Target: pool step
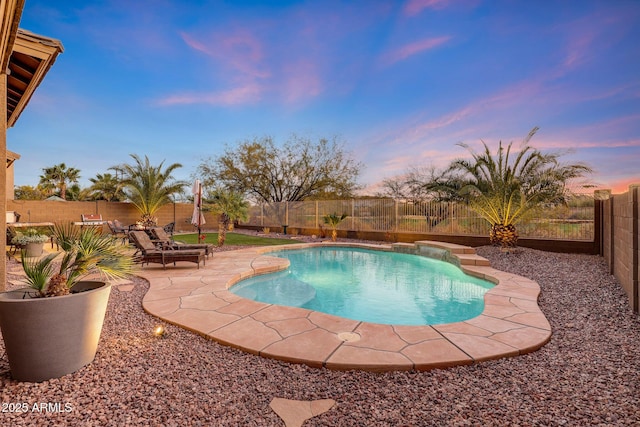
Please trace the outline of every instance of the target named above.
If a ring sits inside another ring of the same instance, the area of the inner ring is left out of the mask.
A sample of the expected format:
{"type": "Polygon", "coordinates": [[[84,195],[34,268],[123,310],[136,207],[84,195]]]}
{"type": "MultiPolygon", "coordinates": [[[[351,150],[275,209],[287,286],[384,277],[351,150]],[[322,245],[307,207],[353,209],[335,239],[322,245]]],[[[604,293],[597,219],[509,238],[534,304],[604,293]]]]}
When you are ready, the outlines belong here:
{"type": "Polygon", "coordinates": [[[488,260],[476,254],[475,249],[471,247],[450,243],[434,241],[417,241],[413,243],[396,243],[392,244],[392,250],[396,252],[423,255],[433,258],[447,261],[460,265],[491,266],[488,260]]]}
{"type": "Polygon", "coordinates": [[[474,248],[467,246],[451,243],[435,241],[428,241],[416,241],[414,245],[421,246],[427,246],[435,248],[444,249],[448,251],[453,254],[474,254],[476,253],[474,248]]]}

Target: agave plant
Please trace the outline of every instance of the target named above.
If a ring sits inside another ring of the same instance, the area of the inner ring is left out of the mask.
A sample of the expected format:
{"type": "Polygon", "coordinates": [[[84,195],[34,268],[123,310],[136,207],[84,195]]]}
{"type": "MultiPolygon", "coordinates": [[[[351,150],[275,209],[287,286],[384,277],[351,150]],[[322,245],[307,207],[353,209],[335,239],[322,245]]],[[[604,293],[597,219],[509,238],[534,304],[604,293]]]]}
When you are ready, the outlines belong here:
{"type": "Polygon", "coordinates": [[[126,277],[130,273],[132,265],[132,258],[124,252],[124,247],[118,245],[117,240],[110,235],[103,235],[91,228],[81,229],[69,224],[56,224],[53,231],[53,235],[62,250],[62,256],[59,266],[53,261],[60,255],[54,252],[39,260],[30,260],[25,257],[22,258],[22,263],[27,279],[27,284],[37,292],[37,297],[49,297],[69,294],[73,286],[84,277],[93,273],[99,273],[109,279],[126,277]]]}

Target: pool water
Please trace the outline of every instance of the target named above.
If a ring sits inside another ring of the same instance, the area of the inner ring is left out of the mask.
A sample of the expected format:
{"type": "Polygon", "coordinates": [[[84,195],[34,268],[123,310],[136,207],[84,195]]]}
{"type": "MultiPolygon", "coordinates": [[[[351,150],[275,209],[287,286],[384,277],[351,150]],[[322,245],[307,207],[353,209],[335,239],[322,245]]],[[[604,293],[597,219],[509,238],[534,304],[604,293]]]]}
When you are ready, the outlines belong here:
{"type": "Polygon", "coordinates": [[[284,271],[253,277],[242,281],[230,288],[231,292],[244,298],[267,303],[299,307],[360,321],[399,325],[427,325],[458,322],[478,316],[484,310],[484,294],[495,284],[464,274],[456,265],[422,256],[357,248],[324,247],[273,252],[267,254],[289,259],[290,267],[284,271]]]}

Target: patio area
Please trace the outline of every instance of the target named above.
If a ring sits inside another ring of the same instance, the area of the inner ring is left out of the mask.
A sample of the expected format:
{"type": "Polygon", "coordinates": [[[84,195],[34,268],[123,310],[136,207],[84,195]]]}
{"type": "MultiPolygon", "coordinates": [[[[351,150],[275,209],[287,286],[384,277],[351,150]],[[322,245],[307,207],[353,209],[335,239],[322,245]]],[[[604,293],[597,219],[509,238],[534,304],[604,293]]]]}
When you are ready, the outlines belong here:
{"type": "MultiPolygon", "coordinates": [[[[329,410],[306,421],[305,426],[394,425],[509,425],[517,424],[568,425],[636,425],[640,420],[640,320],[629,308],[626,296],[608,270],[603,259],[597,256],[556,254],[527,249],[508,256],[491,247],[481,247],[477,253],[490,260],[495,268],[524,276],[537,282],[541,289],[539,304],[553,331],[550,341],[539,350],[523,355],[450,368],[425,371],[400,371],[381,373],[321,369],[264,358],[222,345],[176,326],[165,324],[167,333],[163,339],[152,335],[153,327],[161,321],[143,311],[142,301],[149,288],[148,281],[140,279],[114,286],[96,359],[92,364],[71,375],[41,383],[19,383],[11,381],[6,358],[0,359],[0,393],[3,402],[48,403],[69,403],[69,410],[58,412],[1,413],[0,420],[11,425],[55,424],[110,425],[137,424],[282,426],[283,422],[270,406],[275,398],[315,402],[330,399],[336,402],[329,410]]],[[[20,280],[19,268],[14,261],[9,264],[8,278],[12,282],[20,280]]]]}

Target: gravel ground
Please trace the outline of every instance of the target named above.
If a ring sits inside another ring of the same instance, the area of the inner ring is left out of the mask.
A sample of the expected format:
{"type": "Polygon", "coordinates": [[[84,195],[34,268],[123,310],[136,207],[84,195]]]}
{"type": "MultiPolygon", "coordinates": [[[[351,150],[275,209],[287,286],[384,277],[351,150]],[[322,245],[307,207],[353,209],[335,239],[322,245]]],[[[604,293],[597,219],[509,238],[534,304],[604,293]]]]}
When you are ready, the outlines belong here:
{"type": "MultiPolygon", "coordinates": [[[[491,260],[493,267],[527,276],[539,282],[542,291],[539,304],[553,327],[552,340],[538,351],[522,356],[443,370],[386,373],[342,372],[317,369],[265,359],[223,346],[171,325],[166,326],[168,336],[156,339],[149,332],[159,322],[142,310],[141,301],[149,285],[137,278],[132,292],[113,289],[97,356],[92,364],[71,375],[41,383],[19,383],[11,380],[6,355],[0,361],[1,425],[61,425],[264,426],[282,426],[283,422],[268,406],[273,397],[302,400],[333,399],[338,403],[327,412],[306,422],[304,426],[333,426],[552,425],[640,425],[640,318],[629,309],[626,297],[600,257],[556,254],[524,249],[508,255],[490,247],[478,248],[479,254],[491,260]],[[59,403],[62,412],[34,411],[33,404],[59,403]],[[27,403],[27,413],[9,412],[9,405],[27,403]]],[[[11,262],[8,270],[19,268],[11,262]]],[[[0,356],[5,352],[0,341],[0,356]]]]}

